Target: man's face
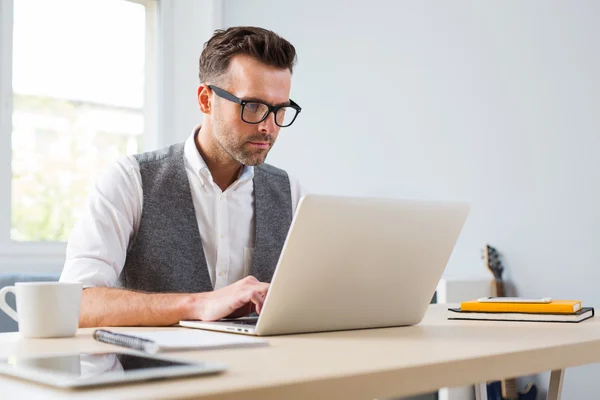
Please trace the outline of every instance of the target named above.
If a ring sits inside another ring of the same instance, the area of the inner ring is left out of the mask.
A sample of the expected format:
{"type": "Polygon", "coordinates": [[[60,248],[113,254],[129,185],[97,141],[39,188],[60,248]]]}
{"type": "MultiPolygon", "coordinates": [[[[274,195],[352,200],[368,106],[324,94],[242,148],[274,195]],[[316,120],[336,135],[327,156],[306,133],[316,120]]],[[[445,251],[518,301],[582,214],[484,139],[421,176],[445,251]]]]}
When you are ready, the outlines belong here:
{"type": "MultiPolygon", "coordinates": [[[[240,116],[241,105],[221,98],[213,93],[213,98],[216,102],[214,111],[211,115],[212,132],[217,144],[233,159],[244,165],[255,166],[264,162],[268,153],[276,141],[280,128],[275,123],[274,116],[271,112],[265,120],[257,124],[250,124],[243,121],[240,116]]],[[[256,100],[271,105],[286,104],[289,100],[291,81],[291,72],[287,69],[277,69],[263,64],[259,61],[244,55],[238,55],[231,59],[226,81],[221,88],[243,100],[256,100]]]]}

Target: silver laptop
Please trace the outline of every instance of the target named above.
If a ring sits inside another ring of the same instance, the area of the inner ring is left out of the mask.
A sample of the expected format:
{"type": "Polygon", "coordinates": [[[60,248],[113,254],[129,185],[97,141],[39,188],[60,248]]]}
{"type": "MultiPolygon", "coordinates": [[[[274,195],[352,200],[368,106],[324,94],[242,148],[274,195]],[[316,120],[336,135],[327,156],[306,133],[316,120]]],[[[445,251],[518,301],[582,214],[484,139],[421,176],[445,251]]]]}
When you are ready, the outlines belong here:
{"type": "Polygon", "coordinates": [[[466,203],[313,195],[304,196],[299,203],[285,242],[260,315],[256,318],[244,318],[211,322],[188,320],[180,321],[180,326],[260,336],[414,325],[420,323],[434,294],[469,212],[469,207],[466,203]]]}

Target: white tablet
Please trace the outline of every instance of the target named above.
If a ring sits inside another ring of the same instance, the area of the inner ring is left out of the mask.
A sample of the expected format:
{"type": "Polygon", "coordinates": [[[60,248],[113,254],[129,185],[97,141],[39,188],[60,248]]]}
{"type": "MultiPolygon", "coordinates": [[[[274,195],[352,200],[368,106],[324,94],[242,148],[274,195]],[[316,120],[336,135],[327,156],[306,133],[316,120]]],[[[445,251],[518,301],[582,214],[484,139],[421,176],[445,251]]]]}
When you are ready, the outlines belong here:
{"type": "Polygon", "coordinates": [[[225,366],[221,364],[179,360],[137,352],[133,353],[108,352],[106,353],[77,353],[22,357],[18,356],[5,358],[0,358],[0,373],[62,388],[75,388],[147,380],[171,378],[194,375],[216,374],[225,370],[225,366]]]}

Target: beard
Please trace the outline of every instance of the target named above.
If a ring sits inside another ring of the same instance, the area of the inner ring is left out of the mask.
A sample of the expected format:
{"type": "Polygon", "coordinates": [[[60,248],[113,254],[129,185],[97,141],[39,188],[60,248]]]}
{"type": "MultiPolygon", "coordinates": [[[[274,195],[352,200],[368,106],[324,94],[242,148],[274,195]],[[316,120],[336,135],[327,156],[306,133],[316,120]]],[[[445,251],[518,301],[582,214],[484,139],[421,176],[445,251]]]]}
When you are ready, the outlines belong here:
{"type": "Polygon", "coordinates": [[[256,166],[264,163],[267,156],[274,143],[273,136],[268,134],[262,134],[258,133],[248,136],[234,132],[226,127],[220,120],[214,124],[214,130],[213,134],[218,144],[231,158],[244,165],[249,166],[256,166]],[[248,142],[268,142],[270,147],[264,148],[256,148],[248,142]]]}

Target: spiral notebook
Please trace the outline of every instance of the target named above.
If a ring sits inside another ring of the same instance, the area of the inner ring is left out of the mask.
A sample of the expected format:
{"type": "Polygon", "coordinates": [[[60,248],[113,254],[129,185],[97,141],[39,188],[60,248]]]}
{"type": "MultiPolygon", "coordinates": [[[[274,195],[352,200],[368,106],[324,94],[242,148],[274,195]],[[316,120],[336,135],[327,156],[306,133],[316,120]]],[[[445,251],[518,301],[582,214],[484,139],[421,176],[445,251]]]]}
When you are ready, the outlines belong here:
{"type": "Polygon", "coordinates": [[[170,330],[144,331],[128,331],[118,332],[101,329],[96,329],[93,334],[94,339],[98,341],[121,346],[152,353],[172,351],[212,349],[217,349],[235,347],[263,346],[269,343],[265,340],[259,338],[219,332],[196,330],[180,330],[176,329],[170,330]]]}

